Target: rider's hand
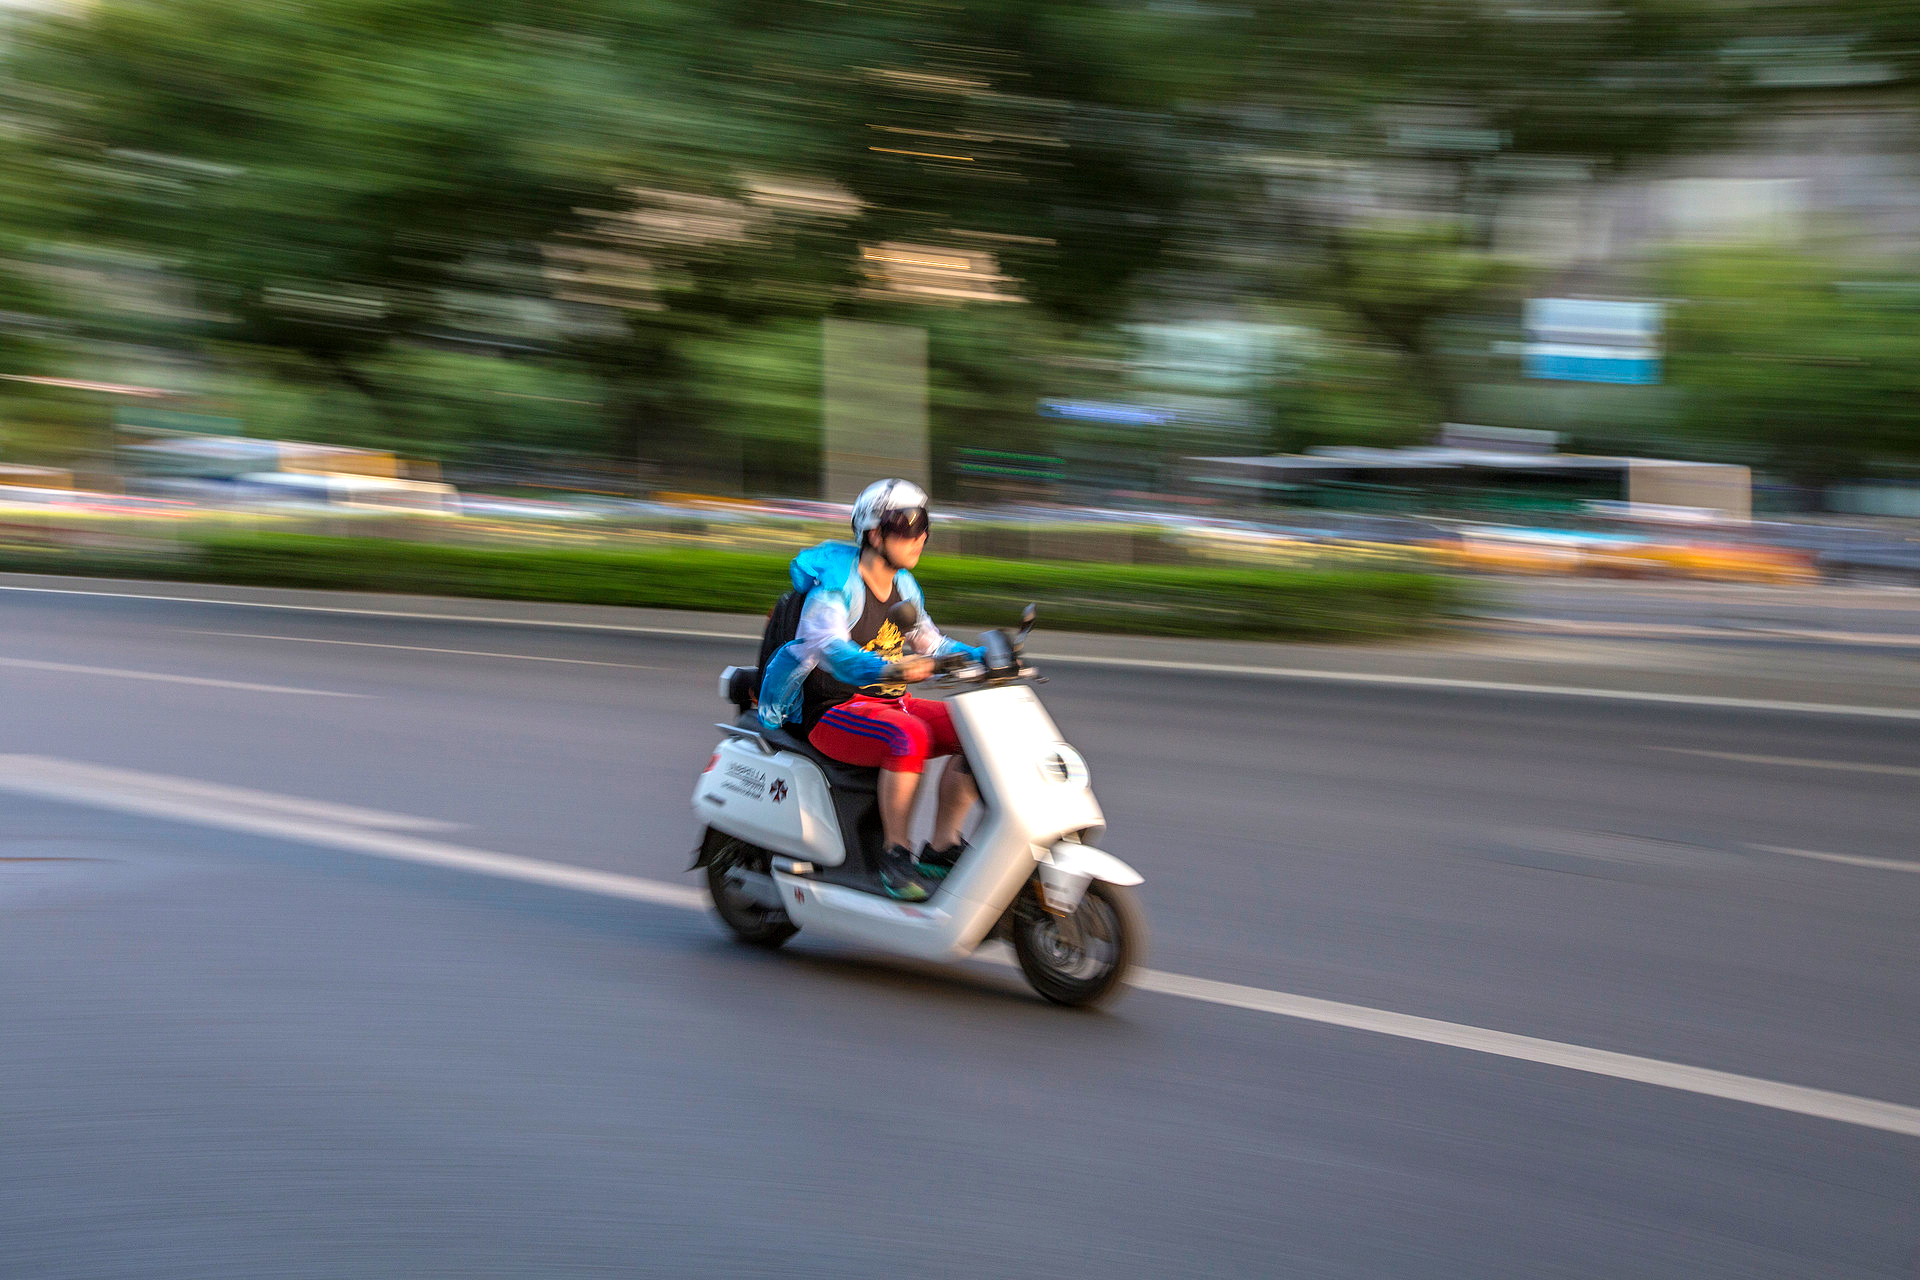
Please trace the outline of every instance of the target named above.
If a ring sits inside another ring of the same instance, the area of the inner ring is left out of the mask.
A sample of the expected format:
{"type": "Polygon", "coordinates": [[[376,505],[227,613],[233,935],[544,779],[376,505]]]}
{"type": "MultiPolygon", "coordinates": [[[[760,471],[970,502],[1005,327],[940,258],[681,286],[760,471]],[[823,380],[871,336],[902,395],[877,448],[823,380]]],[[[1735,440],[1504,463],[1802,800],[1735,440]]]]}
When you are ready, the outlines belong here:
{"type": "Polygon", "coordinates": [[[909,655],[893,662],[896,678],[909,683],[924,681],[934,674],[934,664],[933,659],[924,655],[909,655]]]}

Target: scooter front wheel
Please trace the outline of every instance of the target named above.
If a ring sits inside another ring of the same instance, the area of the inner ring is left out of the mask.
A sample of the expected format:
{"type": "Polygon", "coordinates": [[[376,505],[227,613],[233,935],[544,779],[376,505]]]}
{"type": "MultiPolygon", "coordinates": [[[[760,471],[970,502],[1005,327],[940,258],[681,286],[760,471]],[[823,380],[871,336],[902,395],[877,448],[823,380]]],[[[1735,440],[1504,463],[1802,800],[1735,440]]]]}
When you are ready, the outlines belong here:
{"type": "Polygon", "coordinates": [[[710,895],[722,923],[744,943],[769,949],[779,948],[799,930],[784,912],[767,908],[749,898],[726,880],[728,870],[736,866],[764,874],[770,870],[770,857],[765,851],[738,839],[728,838],[713,854],[705,867],[710,895]]]}
{"type": "Polygon", "coordinates": [[[1146,951],[1146,920],[1131,889],[1097,880],[1091,884],[1074,912],[1064,917],[1048,913],[1035,904],[1019,911],[1013,923],[1012,939],[1021,970],[1034,989],[1047,1000],[1066,1006],[1089,1006],[1107,999],[1120,988],[1131,968],[1146,951]]]}

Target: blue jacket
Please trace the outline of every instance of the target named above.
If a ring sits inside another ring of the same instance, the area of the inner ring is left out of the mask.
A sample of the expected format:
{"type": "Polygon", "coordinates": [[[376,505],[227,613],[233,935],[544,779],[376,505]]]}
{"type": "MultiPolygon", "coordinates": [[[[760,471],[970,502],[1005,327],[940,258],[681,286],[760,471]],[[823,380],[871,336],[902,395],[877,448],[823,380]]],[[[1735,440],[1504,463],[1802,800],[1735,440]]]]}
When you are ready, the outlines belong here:
{"type": "MultiPolygon", "coordinates": [[[[835,678],[856,687],[879,683],[888,661],[855,645],[849,633],[862,614],[867,594],[859,574],[859,552],[855,544],[829,541],[803,551],[792,560],[789,574],[795,589],[807,592],[795,639],[777,650],[763,672],[758,715],[769,729],[802,719],[802,686],[808,673],[821,664],[835,678]]],[[[962,652],[978,660],[982,651],[943,636],[927,616],[920,587],[909,572],[902,570],[895,575],[899,597],[920,607],[920,622],[904,637],[909,651],[938,656],[962,652]]]]}

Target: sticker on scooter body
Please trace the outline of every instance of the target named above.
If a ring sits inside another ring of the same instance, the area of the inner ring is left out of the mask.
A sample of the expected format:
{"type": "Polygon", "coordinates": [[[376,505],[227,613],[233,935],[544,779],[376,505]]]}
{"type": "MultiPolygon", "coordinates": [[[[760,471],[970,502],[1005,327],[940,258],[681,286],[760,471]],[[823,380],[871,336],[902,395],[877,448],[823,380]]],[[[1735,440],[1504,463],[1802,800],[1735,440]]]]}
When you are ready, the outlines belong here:
{"type": "Polygon", "coordinates": [[[825,866],[839,866],[845,859],[844,843],[826,780],[817,765],[791,752],[765,750],[756,739],[735,737],[719,745],[713,762],[698,780],[693,799],[695,811],[711,826],[724,811],[727,832],[762,847],[780,850],[825,866]]]}

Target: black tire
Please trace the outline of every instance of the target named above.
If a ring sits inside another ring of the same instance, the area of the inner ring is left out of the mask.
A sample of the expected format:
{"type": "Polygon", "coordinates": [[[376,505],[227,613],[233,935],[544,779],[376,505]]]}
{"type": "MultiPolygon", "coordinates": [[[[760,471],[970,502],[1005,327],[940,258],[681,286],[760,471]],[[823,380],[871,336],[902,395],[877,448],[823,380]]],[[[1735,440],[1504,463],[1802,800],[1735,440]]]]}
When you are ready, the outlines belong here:
{"type": "Polygon", "coordinates": [[[741,942],[767,949],[777,949],[799,931],[783,911],[767,908],[744,898],[726,882],[726,872],[737,865],[762,873],[770,871],[770,856],[764,850],[733,838],[724,838],[705,866],[710,897],[721,920],[741,942]]]}
{"type": "Polygon", "coordinates": [[[1045,999],[1064,1006],[1085,1007],[1105,1001],[1120,989],[1132,967],[1145,955],[1147,935],[1144,915],[1131,889],[1094,880],[1073,915],[1063,918],[1047,913],[1035,903],[1023,904],[1013,920],[1012,939],[1020,967],[1031,986],[1045,999]]]}

